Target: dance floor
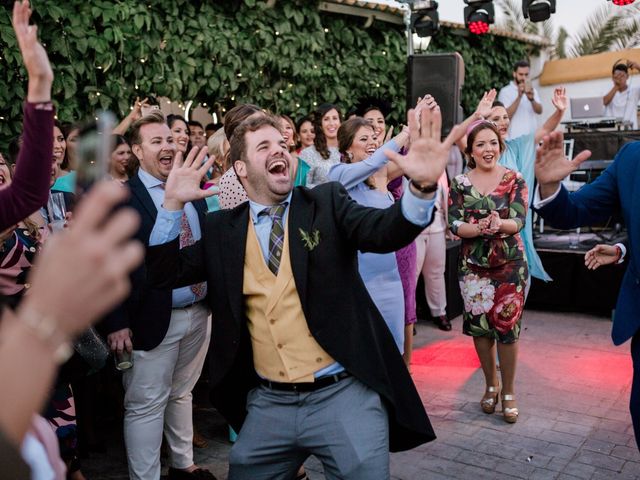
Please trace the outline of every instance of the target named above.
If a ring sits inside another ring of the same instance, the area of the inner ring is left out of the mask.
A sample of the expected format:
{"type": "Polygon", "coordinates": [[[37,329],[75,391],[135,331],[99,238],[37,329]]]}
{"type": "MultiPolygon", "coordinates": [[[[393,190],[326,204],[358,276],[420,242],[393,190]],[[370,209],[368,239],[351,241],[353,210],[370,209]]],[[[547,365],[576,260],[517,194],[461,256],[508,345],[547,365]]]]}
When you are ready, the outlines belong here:
{"type": "MultiPolygon", "coordinates": [[[[429,323],[418,324],[412,374],[438,436],[437,440],[407,452],[391,454],[392,479],[475,479],[640,479],[640,454],[635,445],[628,409],[631,369],[629,344],[614,348],[609,337],[610,323],[607,318],[578,314],[526,311],[523,321],[517,379],[517,397],[521,416],[516,424],[506,424],[498,410],[493,416],[482,413],[478,404],[485,386],[471,338],[461,335],[461,318],[454,319],[452,332],[442,332],[429,323]]],[[[226,478],[229,444],[224,423],[212,408],[201,408],[195,412],[196,425],[209,442],[208,448],[196,450],[196,461],[210,469],[221,479],[226,478]]],[[[95,455],[84,461],[85,471],[91,479],[127,479],[122,448],[115,431],[107,454],[95,455]]],[[[321,465],[312,457],[306,464],[311,480],[324,479],[321,465]]]]}

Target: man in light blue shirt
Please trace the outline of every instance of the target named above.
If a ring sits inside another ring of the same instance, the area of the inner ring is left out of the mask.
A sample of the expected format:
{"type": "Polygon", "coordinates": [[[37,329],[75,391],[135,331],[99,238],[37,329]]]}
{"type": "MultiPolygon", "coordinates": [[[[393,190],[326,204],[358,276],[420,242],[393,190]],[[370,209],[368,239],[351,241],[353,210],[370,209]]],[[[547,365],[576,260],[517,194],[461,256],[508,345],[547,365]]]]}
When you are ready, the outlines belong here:
{"type": "MultiPolygon", "coordinates": [[[[211,324],[209,310],[203,301],[206,296],[206,282],[200,282],[174,289],[156,289],[149,286],[145,271],[142,267],[132,275],[132,293],[126,303],[105,321],[109,344],[114,351],[132,350],[133,366],[123,372],[125,417],[124,430],[130,478],[135,479],[160,479],[160,449],[164,432],[170,452],[169,480],[214,479],[211,473],[193,465],[192,389],[200,375],[209,343],[211,324]]],[[[134,123],[131,134],[132,152],[140,160],[140,170],[127,182],[131,192],[129,204],[141,215],[141,227],[136,237],[146,245],[164,199],[166,182],[177,152],[172,134],[162,114],[156,111],[134,123]]],[[[200,239],[206,204],[201,200],[187,203],[176,223],[176,236],[180,236],[180,246],[185,247],[200,239]]]]}

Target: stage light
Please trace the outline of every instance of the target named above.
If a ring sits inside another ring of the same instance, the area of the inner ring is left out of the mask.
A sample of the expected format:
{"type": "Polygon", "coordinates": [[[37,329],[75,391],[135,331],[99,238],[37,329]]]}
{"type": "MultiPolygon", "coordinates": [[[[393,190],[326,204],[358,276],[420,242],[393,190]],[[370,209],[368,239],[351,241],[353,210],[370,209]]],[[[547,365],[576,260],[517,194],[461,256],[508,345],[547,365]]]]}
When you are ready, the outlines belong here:
{"type": "Polygon", "coordinates": [[[467,5],[464,10],[465,24],[471,33],[480,35],[485,34],[489,31],[489,26],[494,23],[495,10],[492,1],[478,0],[464,0],[467,5]]]}
{"type": "Polygon", "coordinates": [[[632,4],[636,0],[612,0],[613,4],[619,6],[624,6],[632,4]]]}
{"type": "Polygon", "coordinates": [[[549,19],[552,14],[556,12],[556,0],[523,0],[522,5],[523,14],[524,18],[529,18],[533,22],[540,22],[549,19]]]}
{"type": "Polygon", "coordinates": [[[416,1],[411,6],[411,28],[421,38],[434,36],[439,30],[439,24],[438,3],[435,1],[416,1]]]}

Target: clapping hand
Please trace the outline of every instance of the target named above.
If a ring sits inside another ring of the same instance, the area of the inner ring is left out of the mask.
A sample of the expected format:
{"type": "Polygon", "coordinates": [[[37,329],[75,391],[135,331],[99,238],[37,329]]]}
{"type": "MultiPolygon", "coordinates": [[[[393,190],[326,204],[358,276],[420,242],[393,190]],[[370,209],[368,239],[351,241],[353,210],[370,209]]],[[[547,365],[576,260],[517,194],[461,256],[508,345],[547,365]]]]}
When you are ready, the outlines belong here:
{"type": "Polygon", "coordinates": [[[167,179],[165,186],[165,194],[163,206],[168,210],[176,211],[182,209],[185,203],[206,198],[216,194],[209,190],[203,190],[200,186],[202,180],[214,162],[213,156],[203,163],[204,159],[208,152],[207,147],[193,147],[183,162],[181,152],[177,152],[174,161],[172,169],[167,179]]]}
{"type": "Polygon", "coordinates": [[[486,233],[486,231],[489,227],[490,225],[491,219],[490,216],[479,219],[477,224],[478,226],[479,232],[481,235],[486,233]]]}
{"type": "Polygon", "coordinates": [[[573,160],[569,160],[565,157],[563,141],[564,138],[562,132],[554,132],[543,137],[542,143],[536,150],[535,173],[537,179],[540,185],[540,193],[541,199],[549,197],[559,188],[559,184],[562,180],[579,167],[580,164],[591,156],[591,152],[588,150],[581,151],[573,160]]]}
{"type": "Polygon", "coordinates": [[[502,225],[502,220],[499,215],[497,211],[493,210],[488,217],[489,221],[489,225],[486,229],[484,233],[491,235],[493,235],[499,232],[502,225]]]}

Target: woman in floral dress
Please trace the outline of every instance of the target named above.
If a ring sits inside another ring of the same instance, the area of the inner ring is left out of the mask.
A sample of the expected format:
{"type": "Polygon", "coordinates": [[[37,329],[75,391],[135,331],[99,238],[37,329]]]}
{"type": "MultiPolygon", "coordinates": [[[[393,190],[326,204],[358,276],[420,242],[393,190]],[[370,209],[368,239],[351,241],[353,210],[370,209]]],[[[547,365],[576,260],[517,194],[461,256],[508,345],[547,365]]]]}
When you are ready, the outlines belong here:
{"type": "Polygon", "coordinates": [[[515,402],[514,385],[521,317],[523,311],[528,269],[522,241],[519,233],[524,226],[527,210],[527,187],[521,174],[497,164],[505,147],[495,126],[483,120],[470,124],[466,151],[470,172],[455,177],[450,188],[448,217],[451,230],[462,239],[458,276],[464,304],[464,333],[473,337],[475,347],[486,379],[486,390],[480,404],[485,413],[494,413],[497,404],[500,388],[496,366],[496,345],[501,367],[503,416],[507,422],[514,423],[519,416],[515,402]]]}

